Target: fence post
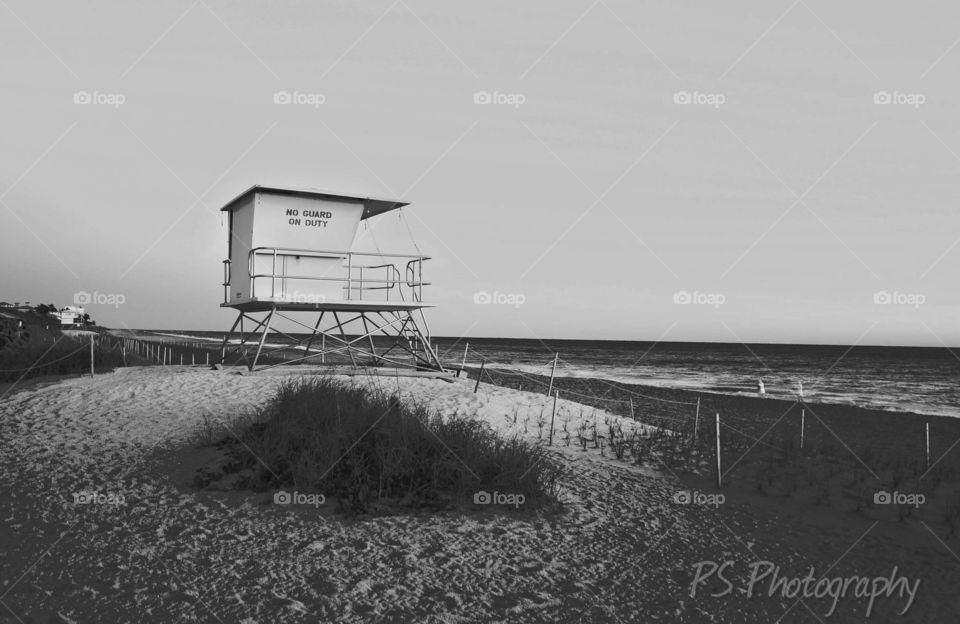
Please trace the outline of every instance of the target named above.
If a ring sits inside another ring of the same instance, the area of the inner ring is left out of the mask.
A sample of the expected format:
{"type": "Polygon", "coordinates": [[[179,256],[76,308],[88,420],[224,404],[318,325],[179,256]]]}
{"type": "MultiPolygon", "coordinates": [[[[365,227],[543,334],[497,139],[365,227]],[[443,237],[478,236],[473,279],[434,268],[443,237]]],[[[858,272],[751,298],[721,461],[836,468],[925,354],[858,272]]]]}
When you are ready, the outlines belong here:
{"type": "Polygon", "coordinates": [[[630,416],[632,420],[636,420],[635,417],[634,406],[632,398],[633,397],[629,397],[630,416]]]}
{"type": "Polygon", "coordinates": [[[90,369],[91,377],[95,377],[95,373],[94,358],[95,358],[94,351],[94,337],[92,334],[90,337],[90,369]]]}
{"type": "Polygon", "coordinates": [[[457,377],[460,377],[461,372],[465,369],[465,365],[467,357],[469,346],[469,342],[466,342],[461,365],[460,369],[457,373],[457,377]]]}
{"type": "Polygon", "coordinates": [[[716,449],[717,471],[717,487],[719,490],[722,486],[721,455],[720,425],[720,416],[718,411],[716,414],[716,449]]]}
{"type": "Polygon", "coordinates": [[[555,372],[556,368],[558,359],[558,352],[555,352],[555,356],[552,367],[551,372],[548,391],[548,396],[552,394],[555,372]]]}
{"type": "Polygon", "coordinates": [[[805,408],[802,408],[801,417],[800,443],[800,448],[802,451],[804,447],[805,431],[805,408]]]}
{"type": "Polygon", "coordinates": [[[478,374],[478,378],[475,386],[474,393],[477,393],[482,377],[485,365],[485,357],[481,362],[481,366],[480,370],[478,374]]]}
{"type": "Polygon", "coordinates": [[[695,419],[695,423],[693,435],[694,440],[697,440],[698,434],[699,419],[700,405],[701,398],[698,396],[695,419]]]}
{"type": "Polygon", "coordinates": [[[553,437],[554,433],[554,426],[557,404],[558,396],[559,392],[555,390],[554,397],[553,406],[551,418],[551,424],[549,440],[549,446],[552,446],[553,437]]]}

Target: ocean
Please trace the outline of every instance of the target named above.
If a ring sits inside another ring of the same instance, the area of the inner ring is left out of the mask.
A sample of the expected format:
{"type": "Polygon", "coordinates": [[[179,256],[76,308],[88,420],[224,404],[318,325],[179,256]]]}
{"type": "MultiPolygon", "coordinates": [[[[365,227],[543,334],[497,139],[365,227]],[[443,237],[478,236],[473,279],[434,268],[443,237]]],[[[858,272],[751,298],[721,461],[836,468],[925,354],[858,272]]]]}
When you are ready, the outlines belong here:
{"type": "MultiPolygon", "coordinates": [[[[471,339],[467,363],[477,365],[481,357],[486,357],[487,366],[549,375],[554,352],[559,353],[557,376],[601,378],[627,383],[735,395],[757,396],[758,379],[763,379],[766,395],[775,398],[795,399],[802,382],[804,399],[810,403],[832,403],[887,410],[960,417],[960,356],[945,348],[809,345],[800,345],[610,341],[488,339],[471,339]]],[[[460,361],[464,343],[437,339],[445,360],[460,361]]]]}
{"type": "MultiPolygon", "coordinates": [[[[735,395],[757,396],[758,379],[763,379],[767,397],[791,399],[798,397],[801,382],[806,402],[852,405],[868,408],[960,417],[960,355],[945,348],[812,345],[653,342],[627,341],[553,340],[434,337],[434,342],[445,364],[459,366],[466,342],[470,343],[467,366],[478,366],[483,358],[487,367],[550,375],[554,352],[559,353],[557,376],[600,378],[627,383],[735,395]]],[[[173,335],[222,339],[223,333],[174,330],[150,330],[137,333],[173,335]]]]}

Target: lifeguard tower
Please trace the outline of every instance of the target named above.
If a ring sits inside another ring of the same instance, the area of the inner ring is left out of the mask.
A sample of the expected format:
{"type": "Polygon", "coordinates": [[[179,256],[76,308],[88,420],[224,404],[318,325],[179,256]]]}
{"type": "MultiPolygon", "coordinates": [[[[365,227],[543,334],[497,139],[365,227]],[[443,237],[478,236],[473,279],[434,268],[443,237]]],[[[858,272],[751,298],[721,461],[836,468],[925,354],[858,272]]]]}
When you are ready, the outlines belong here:
{"type": "Polygon", "coordinates": [[[352,250],[360,222],[409,205],[403,201],[307,189],[256,185],[239,194],[221,209],[229,216],[228,259],[224,261],[224,307],[237,309],[238,315],[222,344],[223,365],[246,364],[253,372],[263,358],[262,369],[285,364],[320,364],[338,360],[354,367],[390,365],[443,372],[443,368],[433,348],[422,308],[434,306],[423,301],[423,264],[427,256],[356,252],[352,250]],[[299,333],[279,331],[277,323],[301,328],[299,333]],[[282,338],[277,342],[267,341],[270,331],[282,338]]]}

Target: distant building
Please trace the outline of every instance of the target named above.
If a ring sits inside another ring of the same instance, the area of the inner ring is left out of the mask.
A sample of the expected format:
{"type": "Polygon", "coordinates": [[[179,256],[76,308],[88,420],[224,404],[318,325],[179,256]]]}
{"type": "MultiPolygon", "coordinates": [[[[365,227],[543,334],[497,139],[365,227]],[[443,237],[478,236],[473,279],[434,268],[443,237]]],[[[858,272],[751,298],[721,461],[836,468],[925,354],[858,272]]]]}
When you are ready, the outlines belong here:
{"type": "Polygon", "coordinates": [[[51,314],[60,320],[61,327],[70,327],[79,325],[83,325],[84,312],[84,308],[79,306],[68,306],[57,312],[52,312],[51,314]]]}

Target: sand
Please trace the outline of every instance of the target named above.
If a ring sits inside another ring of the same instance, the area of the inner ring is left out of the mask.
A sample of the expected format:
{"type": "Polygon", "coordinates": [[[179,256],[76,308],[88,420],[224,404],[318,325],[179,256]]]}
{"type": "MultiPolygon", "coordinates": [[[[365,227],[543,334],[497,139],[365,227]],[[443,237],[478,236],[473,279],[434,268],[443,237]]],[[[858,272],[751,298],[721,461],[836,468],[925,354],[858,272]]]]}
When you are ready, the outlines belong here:
{"type": "MultiPolygon", "coordinates": [[[[675,503],[674,494],[691,487],[666,470],[636,466],[575,446],[554,446],[556,457],[567,466],[563,512],[519,513],[493,505],[465,511],[354,518],[311,507],[273,505],[271,493],[197,491],[189,487],[187,474],[204,452],[191,441],[206,417],[226,421],[261,404],[284,378],[184,368],[144,367],[24,389],[0,403],[0,486],[0,553],[0,621],[366,622],[651,621],[710,622],[774,621],[790,608],[782,622],[815,621],[810,609],[822,619],[830,601],[809,600],[802,606],[789,599],[745,598],[740,591],[721,599],[688,595],[695,563],[708,559],[731,560],[740,571],[759,558],[768,558],[798,576],[814,563],[822,573],[846,550],[853,550],[830,574],[847,573],[846,560],[889,573],[888,561],[868,554],[900,529],[881,527],[855,543],[870,521],[824,525],[789,508],[770,506],[758,514],[753,503],[718,508],[675,503]],[[123,499],[123,504],[77,504],[74,495],[87,490],[123,499]]],[[[427,379],[353,380],[357,383],[379,384],[448,414],[461,413],[484,421],[497,430],[538,440],[536,416],[552,405],[545,396],[486,384],[474,395],[472,381],[427,379]]],[[[942,606],[932,606],[933,595],[950,601],[945,608],[959,607],[945,580],[959,564],[947,552],[925,553],[917,565],[940,576],[940,586],[925,577],[924,591],[902,621],[927,621],[942,606]]],[[[561,400],[558,419],[597,418],[602,424],[605,413],[561,400]]],[[[865,602],[848,598],[830,621],[862,621],[865,602]]],[[[895,599],[880,599],[871,621],[889,621],[902,604],[895,599]]],[[[891,552],[890,562],[913,555],[906,540],[903,552],[891,552]]]]}

